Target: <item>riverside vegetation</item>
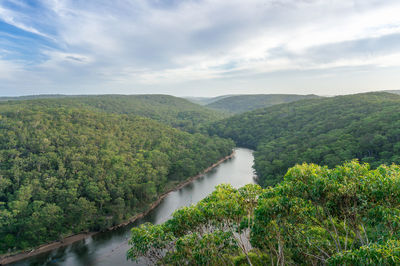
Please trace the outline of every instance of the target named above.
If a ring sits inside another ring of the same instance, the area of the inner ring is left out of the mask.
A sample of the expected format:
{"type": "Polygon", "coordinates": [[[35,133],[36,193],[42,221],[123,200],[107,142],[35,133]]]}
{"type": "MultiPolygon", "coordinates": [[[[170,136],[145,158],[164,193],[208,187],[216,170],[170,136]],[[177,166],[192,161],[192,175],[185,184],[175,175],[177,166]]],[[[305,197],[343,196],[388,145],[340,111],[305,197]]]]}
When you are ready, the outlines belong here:
{"type": "Polygon", "coordinates": [[[282,104],[238,115],[216,122],[208,128],[208,133],[235,140],[237,145],[255,149],[255,168],[262,186],[250,185],[237,189],[227,185],[220,186],[210,195],[196,205],[177,210],[170,220],[160,225],[145,224],[132,230],[131,247],[127,255],[132,260],[145,259],[150,263],[173,265],[191,264],[198,265],[394,265],[400,265],[400,167],[394,163],[400,163],[400,96],[386,93],[368,93],[320,99],[304,100],[288,104],[282,104]]]}
{"type": "Polygon", "coordinates": [[[179,109],[180,105],[158,104],[156,102],[181,101],[169,96],[156,96],[137,105],[135,100],[129,103],[130,97],[118,102],[122,96],[99,97],[91,97],[4,102],[0,104],[0,252],[4,253],[16,250],[21,250],[59,239],[70,234],[91,230],[101,230],[119,223],[146,209],[158,196],[232,152],[233,142],[224,139],[198,134],[190,134],[136,114],[151,116],[164,116],[167,123],[190,130],[194,129],[188,120],[198,120],[199,116],[213,114],[208,109],[204,112],[196,106],[193,111],[189,109],[191,103],[185,103],[186,107],[179,109]]]}
{"type": "Polygon", "coordinates": [[[209,133],[234,140],[239,146],[248,147],[256,150],[254,167],[259,178],[260,184],[264,186],[277,184],[282,178],[287,169],[298,163],[309,162],[333,167],[343,162],[356,158],[363,162],[368,162],[374,169],[381,164],[400,163],[400,95],[385,93],[367,93],[354,95],[317,99],[296,101],[289,104],[282,104],[234,116],[214,123],[209,129],[209,133]]]}
{"type": "Polygon", "coordinates": [[[331,169],[312,164],[296,165],[287,172],[283,181],[275,186],[264,189],[257,185],[247,185],[237,190],[228,185],[221,185],[209,196],[195,205],[175,211],[171,219],[160,225],[145,224],[132,229],[131,248],[128,253],[128,258],[135,260],[145,257],[148,262],[171,265],[335,265],[398,265],[400,261],[400,167],[396,165],[388,166],[383,165],[372,171],[368,165],[352,161],[331,169]]]}
{"type": "Polygon", "coordinates": [[[210,195],[195,205],[177,210],[170,220],[160,225],[145,224],[132,230],[131,247],[127,255],[129,259],[169,265],[195,264],[204,265],[299,265],[400,265],[400,107],[400,96],[386,93],[367,93],[355,95],[303,100],[264,108],[230,117],[174,97],[161,95],[151,96],[143,95],[139,104],[136,97],[115,96],[71,97],[0,102],[0,238],[1,252],[30,247],[77,232],[107,228],[146,209],[160,194],[230,153],[234,144],[255,149],[255,169],[261,185],[249,185],[236,189],[228,185],[221,185],[210,195]]]}

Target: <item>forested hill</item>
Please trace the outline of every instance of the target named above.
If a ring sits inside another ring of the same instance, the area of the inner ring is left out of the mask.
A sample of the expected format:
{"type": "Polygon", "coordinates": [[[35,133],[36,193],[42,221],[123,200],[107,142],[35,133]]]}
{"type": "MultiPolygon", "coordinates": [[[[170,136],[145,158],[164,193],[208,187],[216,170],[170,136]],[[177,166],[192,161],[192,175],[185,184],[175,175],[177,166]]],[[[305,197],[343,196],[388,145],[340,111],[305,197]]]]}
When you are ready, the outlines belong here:
{"type": "Polygon", "coordinates": [[[257,95],[236,95],[223,98],[206,105],[207,107],[215,109],[229,112],[234,113],[241,113],[261,108],[263,108],[278,104],[286,103],[295,101],[305,99],[319,98],[319,96],[313,95],[274,94],[259,94],[257,95]]]}
{"type": "Polygon", "coordinates": [[[56,98],[62,98],[69,97],[73,97],[75,96],[71,96],[59,94],[41,94],[39,95],[32,95],[9,97],[0,97],[0,101],[20,100],[28,100],[37,99],[56,98]]]}
{"type": "Polygon", "coordinates": [[[221,99],[226,98],[231,96],[233,95],[220,95],[222,96],[212,97],[183,97],[189,101],[200,105],[205,105],[210,104],[221,99]]]}
{"type": "Polygon", "coordinates": [[[234,116],[216,123],[210,127],[209,132],[224,137],[232,138],[240,146],[255,148],[255,169],[263,185],[269,185],[276,184],[287,170],[297,163],[308,162],[333,167],[344,161],[357,158],[363,162],[369,162],[373,168],[383,163],[400,163],[400,96],[382,92],[380,93],[369,93],[299,101],[270,107],[234,116]]]}
{"type": "Polygon", "coordinates": [[[94,96],[56,96],[52,98],[43,98],[21,101],[6,101],[0,102],[0,106],[31,106],[62,107],[91,108],[92,110],[120,114],[132,114],[147,117],[186,131],[193,132],[197,132],[199,127],[206,123],[226,117],[226,115],[220,112],[206,108],[190,102],[184,99],[167,95],[102,95],[94,96]]]}
{"type": "MultiPolygon", "coordinates": [[[[190,134],[146,118],[130,115],[113,114],[81,108],[44,106],[47,101],[29,102],[22,104],[0,104],[0,254],[15,249],[23,249],[58,239],[63,236],[87,230],[97,230],[114,225],[142,211],[163,192],[208,167],[219,159],[231,153],[233,146],[233,142],[215,137],[211,138],[200,134],[190,134]]],[[[115,106],[116,110],[125,106],[115,106]]]]}

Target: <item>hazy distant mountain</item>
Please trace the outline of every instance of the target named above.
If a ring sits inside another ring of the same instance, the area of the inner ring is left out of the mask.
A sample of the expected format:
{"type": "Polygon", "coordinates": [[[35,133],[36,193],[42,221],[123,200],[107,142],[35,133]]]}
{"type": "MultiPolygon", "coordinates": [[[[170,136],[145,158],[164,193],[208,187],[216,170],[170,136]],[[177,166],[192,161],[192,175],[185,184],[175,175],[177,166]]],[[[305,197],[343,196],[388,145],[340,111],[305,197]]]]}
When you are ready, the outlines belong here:
{"type": "Polygon", "coordinates": [[[396,94],[400,94],[400,90],[385,90],[385,92],[396,94]]]}
{"type": "Polygon", "coordinates": [[[314,95],[305,95],[283,94],[256,94],[254,95],[236,95],[224,97],[206,105],[207,107],[233,113],[241,113],[254,110],[256,109],[268,107],[273,105],[291,102],[299,100],[304,99],[320,98],[320,96],[314,95]]]}
{"type": "Polygon", "coordinates": [[[229,97],[234,96],[232,95],[220,95],[222,96],[212,97],[184,97],[184,99],[188,100],[194,103],[201,105],[205,105],[210,104],[216,101],[229,97]]]}
{"type": "Polygon", "coordinates": [[[41,94],[39,95],[28,95],[24,96],[6,97],[0,97],[0,101],[15,100],[24,100],[39,99],[56,98],[71,97],[75,97],[73,96],[58,94],[41,94]]]}

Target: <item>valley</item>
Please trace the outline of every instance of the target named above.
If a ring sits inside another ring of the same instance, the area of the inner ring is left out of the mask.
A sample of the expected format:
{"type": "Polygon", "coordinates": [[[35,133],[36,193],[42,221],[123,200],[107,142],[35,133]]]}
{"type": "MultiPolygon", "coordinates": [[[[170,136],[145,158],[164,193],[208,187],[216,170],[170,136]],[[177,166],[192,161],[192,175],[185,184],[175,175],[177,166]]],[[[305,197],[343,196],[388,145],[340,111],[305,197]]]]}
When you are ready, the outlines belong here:
{"type": "MultiPolygon", "coordinates": [[[[127,96],[120,95],[52,97],[0,101],[1,210],[0,225],[1,249],[4,254],[14,254],[76,234],[83,235],[70,242],[55,244],[53,248],[33,253],[19,262],[14,265],[43,264],[53,261],[63,265],[85,265],[132,264],[120,254],[127,252],[128,257],[139,263],[160,261],[149,255],[155,251],[152,242],[143,250],[134,249],[135,245],[141,245],[134,236],[147,237],[143,230],[154,230],[147,222],[175,237],[169,245],[182,237],[196,237],[197,241],[185,244],[197,249],[195,242],[209,241],[209,251],[216,252],[213,241],[227,241],[219,252],[226,252],[220,259],[234,262],[242,260],[263,264],[271,260],[278,260],[300,251],[291,246],[289,254],[257,255],[253,252],[263,252],[276,240],[270,233],[259,235],[259,230],[266,230],[271,224],[259,223],[271,215],[262,211],[267,201],[255,199],[249,206],[245,202],[255,196],[267,200],[273,192],[279,197],[289,197],[297,208],[305,208],[296,194],[287,194],[281,190],[287,185],[296,190],[316,185],[315,181],[298,184],[303,178],[311,178],[307,173],[312,170],[323,180],[343,175],[357,184],[357,178],[366,178],[366,188],[355,193],[360,197],[364,197],[368,206],[362,207],[376,211],[374,205],[385,206],[395,212],[388,222],[393,223],[398,209],[395,197],[374,203],[378,199],[369,199],[365,191],[370,189],[376,175],[395,189],[400,180],[395,163],[399,164],[400,96],[380,92],[344,96],[301,98],[289,103],[264,103],[264,107],[236,115],[167,95],[149,95],[127,96]],[[179,233],[168,227],[179,215],[189,215],[181,222],[193,219],[191,212],[209,201],[214,202],[208,209],[214,214],[198,214],[201,219],[179,233]],[[195,232],[205,222],[215,224],[216,228],[208,232],[210,239],[201,239],[206,235],[186,235],[187,230],[195,232]],[[236,150],[237,155],[213,169],[215,162],[231,154],[235,146],[254,149],[254,166],[252,152],[242,148],[236,150]],[[224,228],[235,228],[247,236],[247,244],[236,238],[231,229],[218,229],[221,221],[224,228]],[[245,217],[252,217],[253,221],[246,230],[238,227],[245,217]],[[220,206],[219,197],[233,199],[220,206]],[[238,214],[225,213],[237,207],[238,214]],[[155,212],[163,218],[154,220],[155,212]],[[184,195],[172,200],[176,193],[184,195]],[[133,233],[132,239],[128,242],[131,228],[133,233]],[[199,175],[206,168],[209,173],[199,175]],[[387,169],[385,165],[395,164],[387,169]]],[[[342,217],[325,210],[317,225],[328,234],[330,229],[322,226],[328,219],[338,219],[333,225],[357,234],[357,228],[340,225],[342,217]]],[[[201,263],[175,246],[165,246],[169,250],[162,262],[176,264],[177,255],[196,264],[201,263]]],[[[271,217],[280,227],[288,242],[296,241],[286,227],[292,226],[290,214],[284,222],[271,217]]],[[[341,257],[326,247],[323,255],[313,252],[325,262],[342,261],[341,257]]],[[[373,223],[382,223],[360,212],[360,219],[372,219],[368,230],[375,230],[373,223]]],[[[242,97],[246,106],[258,106],[253,97],[242,97]]],[[[237,97],[229,96],[222,99],[233,106],[237,103],[237,97]]],[[[352,239],[353,246],[363,247],[364,239],[352,239]]],[[[207,261],[219,264],[219,258],[210,254],[207,261]]],[[[318,241],[338,241],[322,234],[318,241]]],[[[384,241],[396,241],[396,234],[390,229],[391,236],[384,241]]],[[[336,182],[345,189],[349,185],[340,178],[336,182]]],[[[304,217],[305,224],[295,226],[311,226],[315,221],[309,221],[304,217]]],[[[324,194],[318,193],[313,199],[321,201],[324,194]]],[[[318,203],[321,209],[327,208],[325,200],[318,203]]],[[[268,201],[271,209],[277,202],[268,201]]],[[[382,187],[379,193],[389,193],[382,187]]],[[[311,247],[303,243],[303,250],[311,247]]],[[[375,237],[365,232],[370,240],[375,237]]],[[[11,256],[3,261],[14,261],[11,256]]],[[[300,257],[289,258],[297,262],[300,257]]]]}

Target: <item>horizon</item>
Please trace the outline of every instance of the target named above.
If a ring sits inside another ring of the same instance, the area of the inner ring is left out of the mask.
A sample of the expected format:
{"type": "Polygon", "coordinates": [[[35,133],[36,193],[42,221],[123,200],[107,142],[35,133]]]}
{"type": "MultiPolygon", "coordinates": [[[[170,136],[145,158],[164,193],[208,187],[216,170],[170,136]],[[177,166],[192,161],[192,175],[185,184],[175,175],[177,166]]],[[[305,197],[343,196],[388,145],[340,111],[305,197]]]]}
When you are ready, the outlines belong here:
{"type": "Polygon", "coordinates": [[[26,95],[61,94],[69,95],[130,94],[163,94],[181,97],[213,97],[230,94],[312,94],[329,96],[362,93],[372,91],[399,90],[400,77],[400,2],[395,0],[381,1],[371,0],[337,1],[329,2],[317,0],[307,1],[283,0],[270,1],[254,0],[247,1],[171,0],[96,1],[48,0],[29,1],[25,0],[0,0],[0,97],[16,97],[26,95]]]}
{"type": "Polygon", "coordinates": [[[290,93],[251,93],[243,94],[245,93],[237,94],[223,94],[207,96],[199,96],[195,95],[191,96],[192,95],[181,96],[169,94],[159,93],[139,93],[135,94],[113,93],[102,93],[80,94],[48,93],[40,94],[31,94],[12,96],[6,96],[0,95],[0,99],[3,98],[16,98],[29,97],[52,96],[62,96],[73,97],[96,96],[128,96],[151,95],[163,95],[186,99],[193,98],[216,98],[226,96],[237,96],[260,95],[314,95],[322,97],[333,97],[340,96],[353,95],[365,93],[383,92],[390,93],[395,92],[400,90],[372,90],[374,91],[369,91],[352,93],[331,95],[325,94],[325,95],[309,93],[300,94],[290,93]]]}

